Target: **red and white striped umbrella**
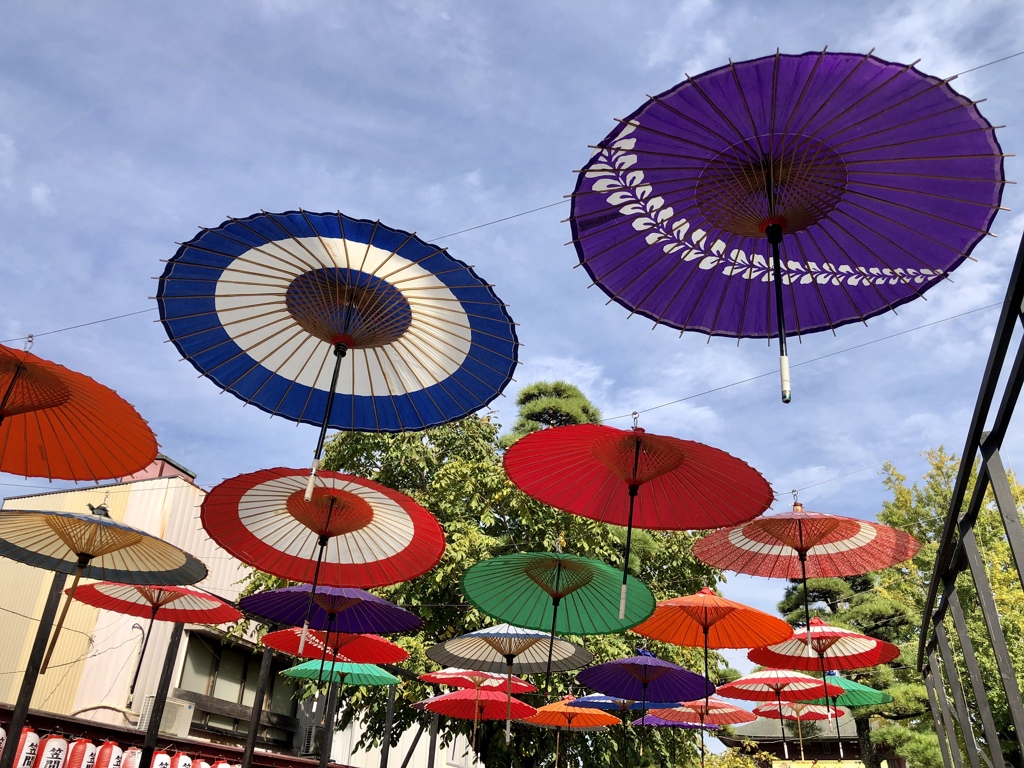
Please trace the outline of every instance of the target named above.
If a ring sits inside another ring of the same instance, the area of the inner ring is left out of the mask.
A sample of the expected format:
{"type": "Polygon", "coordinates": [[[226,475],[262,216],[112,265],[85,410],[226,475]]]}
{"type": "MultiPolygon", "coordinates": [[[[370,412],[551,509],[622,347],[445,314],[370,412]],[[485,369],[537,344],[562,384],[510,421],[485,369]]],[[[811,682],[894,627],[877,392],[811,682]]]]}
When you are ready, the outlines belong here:
{"type": "MultiPolygon", "coordinates": [[[[833,716],[832,712],[827,706],[811,704],[806,702],[784,702],[776,706],[769,704],[765,704],[755,707],[753,712],[760,717],[771,719],[780,719],[780,725],[783,720],[797,721],[801,760],[806,759],[802,739],[802,721],[816,721],[831,720],[833,716]]],[[[838,707],[835,713],[836,717],[840,717],[846,714],[846,710],[838,707]]]]}
{"type": "Polygon", "coordinates": [[[371,664],[388,664],[401,663],[409,658],[408,652],[396,644],[378,635],[349,633],[329,633],[312,629],[308,629],[304,648],[300,651],[301,629],[296,626],[265,634],[261,641],[266,646],[294,656],[311,659],[322,659],[328,662],[349,662],[371,664]]]}
{"type": "Polygon", "coordinates": [[[128,615],[150,619],[129,691],[129,703],[133,696],[144,656],[155,620],[183,623],[216,625],[236,621],[242,618],[242,614],[232,605],[219,597],[203,591],[183,586],[151,586],[126,584],[104,581],[65,591],[69,596],[94,607],[128,615]]]}
{"type": "Polygon", "coordinates": [[[201,509],[202,525],[220,546],[245,563],[282,578],[312,584],[299,650],[303,650],[316,586],[323,584],[335,587],[380,587],[409,580],[432,570],[445,551],[445,534],[436,519],[410,497],[367,479],[330,471],[318,472],[310,501],[306,500],[309,471],[300,469],[274,468],[240,475],[220,483],[206,496],[201,509]]]}
{"type": "Polygon", "coordinates": [[[753,722],[757,718],[748,711],[725,701],[715,695],[707,699],[700,699],[683,703],[671,708],[650,710],[648,714],[666,721],[681,723],[699,723],[701,730],[701,764],[704,765],[705,755],[703,726],[708,725],[722,726],[753,722]]]}
{"type": "MultiPolygon", "coordinates": [[[[750,674],[718,687],[718,693],[724,697],[744,700],[774,702],[771,706],[778,714],[775,719],[782,719],[783,702],[799,701],[841,695],[843,691],[842,687],[825,683],[821,680],[798,672],[776,669],[770,669],[750,674]]],[[[784,727],[782,733],[785,758],[789,759],[784,727]]]]}
{"type": "Polygon", "coordinates": [[[537,687],[517,676],[509,676],[505,674],[457,668],[448,668],[435,672],[420,674],[419,679],[425,682],[460,688],[477,688],[495,690],[504,693],[524,693],[537,691],[537,687]]]}

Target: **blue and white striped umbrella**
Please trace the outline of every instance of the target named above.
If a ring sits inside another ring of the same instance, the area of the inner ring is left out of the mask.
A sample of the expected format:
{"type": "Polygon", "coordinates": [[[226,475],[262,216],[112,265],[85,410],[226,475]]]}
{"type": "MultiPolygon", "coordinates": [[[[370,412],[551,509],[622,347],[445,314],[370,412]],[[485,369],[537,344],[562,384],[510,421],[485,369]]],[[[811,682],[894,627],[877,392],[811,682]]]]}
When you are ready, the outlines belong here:
{"type": "Polygon", "coordinates": [[[379,432],[418,430],[454,421],[485,406],[504,390],[517,363],[518,338],[503,303],[469,266],[411,234],[370,221],[349,218],[340,213],[311,213],[299,210],[279,214],[261,213],[204,230],[179,248],[161,276],[157,297],[163,325],[184,358],[225,390],[271,414],[327,428],[379,432]]]}

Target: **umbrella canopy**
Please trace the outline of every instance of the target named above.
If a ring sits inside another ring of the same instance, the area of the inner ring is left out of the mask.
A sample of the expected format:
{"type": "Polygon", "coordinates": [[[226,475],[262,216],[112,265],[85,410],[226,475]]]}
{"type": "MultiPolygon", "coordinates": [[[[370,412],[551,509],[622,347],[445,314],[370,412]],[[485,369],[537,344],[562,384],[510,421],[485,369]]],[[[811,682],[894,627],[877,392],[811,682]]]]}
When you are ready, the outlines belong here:
{"type": "MultiPolygon", "coordinates": [[[[830,694],[830,698],[836,705],[850,707],[875,706],[887,704],[893,701],[893,697],[888,694],[844,677],[837,675],[828,675],[827,680],[829,687],[839,687],[842,692],[837,695],[830,694]]],[[[809,700],[813,704],[829,704],[828,700],[824,698],[809,700]]]]}
{"type": "Polygon", "coordinates": [[[846,629],[829,625],[819,618],[811,618],[809,628],[797,631],[790,640],[771,646],[751,650],[747,657],[756,664],[786,669],[818,671],[822,665],[827,669],[840,670],[868,668],[893,661],[900,656],[900,649],[895,645],[846,629]],[[808,646],[817,654],[818,658],[808,655],[808,646]]]}
{"type": "Polygon", "coordinates": [[[210,593],[188,587],[174,586],[151,586],[110,582],[100,582],[79,587],[74,596],[78,600],[94,607],[123,614],[171,622],[216,625],[236,621],[242,618],[241,612],[228,602],[210,593]]]}
{"type": "Polygon", "coordinates": [[[713,532],[694,544],[693,551],[698,559],[715,567],[753,575],[801,580],[804,588],[805,621],[811,621],[806,581],[811,578],[859,575],[898,564],[913,557],[920,548],[920,543],[910,535],[888,526],[847,517],[804,511],[803,505],[795,500],[792,512],[765,516],[735,527],[713,532]]]}
{"type": "Polygon", "coordinates": [[[309,661],[282,671],[280,674],[294,678],[321,681],[328,680],[346,685],[365,686],[393,685],[400,682],[399,678],[384,670],[371,664],[361,664],[349,662],[329,662],[323,666],[317,661],[309,661]]]}
{"type": "Polygon", "coordinates": [[[296,469],[276,468],[239,475],[216,486],[203,500],[201,517],[204,528],[221,547],[244,562],[272,574],[291,580],[341,587],[378,587],[409,580],[434,568],[445,549],[444,533],[434,517],[409,497],[370,480],[334,472],[319,472],[311,501],[304,500],[308,471],[296,469]]]}
{"type": "Polygon", "coordinates": [[[707,679],[680,666],[649,655],[640,655],[599,664],[577,673],[577,680],[582,684],[606,695],[642,701],[673,702],[694,700],[716,689],[707,679]]]}
{"type": "MultiPolygon", "coordinates": [[[[593,655],[584,648],[559,638],[552,639],[546,633],[505,624],[501,624],[477,630],[445,641],[426,650],[427,657],[443,666],[466,667],[486,672],[506,671],[509,692],[513,674],[535,674],[546,670],[562,672],[580,668],[593,661],[593,655]]],[[[511,693],[507,692],[508,710],[506,716],[506,745],[511,741],[511,693]]]]}
{"type": "Polygon", "coordinates": [[[771,487],[757,471],[732,455],[700,443],[646,433],[643,429],[622,430],[602,425],[582,424],[536,431],[516,441],[504,455],[504,466],[510,479],[527,494],[551,506],[599,521],[627,527],[627,539],[618,617],[624,619],[632,529],[703,529],[731,525],[752,519],[766,510],[774,499],[771,487]]]}
{"type": "Polygon", "coordinates": [[[517,360],[517,338],[504,304],[469,266],[413,235],[376,222],[352,219],[340,213],[261,213],[204,230],[179,248],[160,278],[157,297],[164,328],[184,358],[221,388],[267,412],[295,421],[348,430],[391,432],[422,429],[456,420],[489,404],[509,382],[517,360]]]}
{"type": "MultiPolygon", "coordinates": [[[[487,720],[499,720],[506,718],[507,704],[506,692],[489,689],[464,689],[429,698],[412,706],[443,715],[460,719],[487,720]]],[[[512,716],[516,721],[532,716],[537,710],[533,707],[513,697],[512,702],[512,716]]]]}
{"type": "MultiPolygon", "coordinates": [[[[774,702],[776,714],[775,718],[780,720],[780,727],[785,756],[788,760],[788,745],[784,728],[781,721],[784,717],[783,701],[789,702],[838,694],[840,690],[835,686],[827,685],[821,680],[797,672],[775,669],[770,669],[744,676],[719,687],[717,692],[724,697],[747,700],[774,702]]],[[[802,754],[803,749],[801,733],[800,745],[802,754]]]]}
{"type": "Polygon", "coordinates": [[[205,565],[187,553],[157,537],[110,519],[105,505],[100,504],[89,515],[66,512],[0,510],[0,555],[39,568],[75,575],[67,599],[53,631],[53,637],[40,669],[45,672],[81,577],[143,585],[168,585],[191,584],[204,579],[208,572],[205,565]]]}
{"type": "Polygon", "coordinates": [[[314,630],[308,632],[303,653],[298,651],[301,640],[301,629],[292,627],[265,634],[261,640],[264,645],[294,656],[364,664],[393,664],[400,663],[408,659],[409,653],[396,644],[376,635],[369,634],[339,633],[328,634],[314,630]]]}
{"type": "MultiPolygon", "coordinates": [[[[833,715],[833,710],[828,707],[805,702],[784,702],[781,706],[781,719],[795,721],[817,721],[828,720],[837,715],[842,718],[847,712],[841,708],[836,709],[833,715]]],[[[753,708],[753,713],[761,717],[772,719],[780,719],[780,710],[773,704],[763,704],[753,708]]]]}
{"type": "Polygon", "coordinates": [[[823,697],[827,693],[831,696],[839,695],[842,689],[829,680],[827,685],[820,679],[797,672],[780,669],[768,669],[743,676],[731,682],[718,686],[717,692],[721,696],[729,698],[753,701],[801,701],[823,697]]]}
{"type": "Polygon", "coordinates": [[[466,571],[461,581],[462,591],[473,605],[493,618],[532,629],[550,629],[549,649],[552,653],[556,632],[581,635],[616,633],[636,624],[652,615],[656,600],[647,587],[633,577],[627,577],[633,587],[625,607],[624,618],[619,617],[619,572],[602,562],[559,552],[516,553],[478,562],[466,571]]]}
{"type": "Polygon", "coordinates": [[[986,235],[1003,196],[1003,155],[991,124],[978,112],[977,103],[958,94],[947,83],[913,68],[861,54],[823,52],[772,56],[727,65],[686,80],[643,104],[603,139],[577,179],[570,221],[579,261],[610,299],[658,324],[720,336],[780,339],[783,401],[790,396],[785,334],[828,330],[864,320],[916,298],[947,277],[986,235]]]}
{"type": "Polygon", "coordinates": [[[111,582],[101,582],[80,587],[74,594],[69,588],[67,595],[91,606],[120,613],[150,619],[136,664],[136,668],[129,689],[129,706],[132,701],[142,663],[152,631],[153,622],[157,620],[179,623],[209,624],[213,625],[236,621],[242,618],[242,614],[231,604],[212,594],[187,587],[134,585],[111,582]]]}
{"type": "Polygon", "coordinates": [[[319,587],[314,590],[310,585],[297,585],[255,594],[243,598],[238,602],[242,610],[264,620],[291,626],[302,626],[311,592],[313,596],[313,610],[308,620],[312,629],[354,633],[376,633],[387,634],[414,630],[422,626],[422,621],[412,613],[366,591],[353,588],[319,587]]]}
{"type": "Polygon", "coordinates": [[[591,707],[578,707],[573,696],[565,696],[561,700],[543,706],[537,709],[536,714],[525,719],[529,724],[568,729],[602,727],[614,726],[619,724],[619,719],[613,716],[591,707]]]}
{"type": "Polygon", "coordinates": [[[499,691],[503,693],[522,693],[533,692],[537,690],[536,686],[516,676],[509,678],[504,674],[495,673],[450,667],[442,670],[420,675],[419,679],[425,682],[459,688],[479,688],[499,691]]]}
{"type": "Polygon", "coordinates": [[[0,472],[32,477],[93,482],[132,475],[148,466],[157,458],[157,443],[153,432],[135,409],[112,390],[84,375],[38,357],[27,351],[19,352],[0,344],[0,472]]]}
{"type": "Polygon", "coordinates": [[[684,702],[671,708],[659,709],[652,710],[650,714],[663,719],[675,722],[697,723],[703,726],[708,725],[723,726],[753,722],[757,718],[746,710],[725,701],[717,697],[712,697],[706,705],[703,698],[692,701],[684,702]]]}
{"type": "MultiPolygon", "coordinates": [[[[471,632],[445,641],[426,650],[426,655],[439,665],[465,667],[485,672],[507,672],[511,674],[536,674],[546,671],[549,646],[549,635],[543,632],[501,624],[471,632]]],[[[580,668],[593,661],[593,655],[582,647],[556,637],[552,654],[551,670],[555,672],[565,672],[580,668]]]]}

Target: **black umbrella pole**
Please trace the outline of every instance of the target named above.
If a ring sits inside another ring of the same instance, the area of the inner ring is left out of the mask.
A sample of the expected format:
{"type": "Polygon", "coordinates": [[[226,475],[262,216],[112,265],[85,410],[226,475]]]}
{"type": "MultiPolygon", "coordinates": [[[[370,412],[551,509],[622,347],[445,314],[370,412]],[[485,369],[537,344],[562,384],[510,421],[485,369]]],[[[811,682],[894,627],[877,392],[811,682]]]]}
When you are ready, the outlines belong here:
{"type": "Polygon", "coordinates": [[[784,722],[781,698],[779,690],[776,690],[778,709],[780,721],[780,729],[784,751],[784,757],[787,761],[789,759],[788,748],[784,726],[784,722]]]}
{"type": "MultiPolygon", "coordinates": [[[[619,620],[625,619],[627,592],[628,569],[631,547],[631,541],[635,500],[639,489],[639,485],[631,484],[629,487],[629,509],[627,527],[627,532],[623,570],[623,575],[620,595],[619,620]]],[[[639,442],[637,449],[639,453],[639,442]]]]}
{"type": "Polygon", "coordinates": [[[549,641],[549,648],[547,662],[545,682],[545,696],[548,692],[550,687],[550,678],[556,627],[558,607],[560,600],[554,597],[553,604],[553,613],[551,633],[549,641]]]}
{"type": "Polygon", "coordinates": [[[646,706],[646,698],[647,684],[642,684],[642,713],[640,729],[640,742],[639,753],[642,758],[644,750],[645,732],[646,706]]]}
{"type": "Polygon", "coordinates": [[[330,389],[328,393],[325,411],[306,489],[303,499],[307,502],[312,500],[314,484],[321,460],[332,409],[342,361],[348,349],[347,345],[339,342],[334,345],[335,364],[332,374],[330,389]]]}
{"type": "Polygon", "coordinates": [[[705,688],[705,711],[709,710],[709,702],[710,692],[708,688],[710,682],[709,673],[708,650],[708,627],[703,627],[704,653],[705,688]]]}
{"type": "Polygon", "coordinates": [[[309,627],[309,622],[313,607],[320,570],[328,539],[326,535],[321,535],[318,540],[319,550],[309,597],[298,649],[298,655],[302,655],[304,648],[309,627]]]}
{"type": "Polygon", "coordinates": [[[826,671],[824,658],[824,654],[819,653],[819,657],[821,668],[823,685],[825,686],[826,709],[830,703],[832,704],[833,714],[835,718],[838,748],[840,760],[843,760],[843,748],[841,734],[839,724],[839,718],[836,704],[834,700],[829,694],[827,688],[826,671]]]}
{"type": "Polygon", "coordinates": [[[782,239],[782,227],[778,224],[769,224],[766,229],[766,234],[772,249],[774,289],[780,356],[781,395],[783,403],[791,403],[791,389],[789,365],[785,327],[785,318],[783,304],[783,294],[780,246],[782,239]]]}
{"type": "Polygon", "coordinates": [[[510,744],[511,738],[511,689],[512,685],[511,681],[512,677],[514,656],[506,655],[507,669],[507,711],[505,735],[505,740],[506,748],[510,744]]]}
{"type": "MultiPolygon", "coordinates": [[[[319,764],[319,768],[326,768],[329,763],[332,751],[334,731],[334,723],[337,707],[337,702],[343,682],[336,686],[333,673],[330,677],[326,702],[326,708],[319,764]]],[[[385,739],[390,738],[386,734],[385,739]]]]}
{"type": "MultiPolygon", "coordinates": [[[[799,553],[802,575],[802,583],[804,594],[805,622],[806,626],[806,641],[808,652],[808,656],[812,656],[812,643],[810,619],[809,606],[809,598],[806,569],[806,564],[807,554],[805,550],[799,553]]],[[[802,533],[802,522],[798,520],[798,531],[800,539],[800,544],[803,548],[802,533]]]]}
{"type": "Polygon", "coordinates": [[[129,691],[127,706],[132,707],[134,693],[141,669],[142,662],[145,654],[153,627],[156,615],[158,609],[154,605],[152,612],[145,634],[129,691]]]}
{"type": "Polygon", "coordinates": [[[23,677],[20,691],[8,724],[8,734],[0,754],[0,768],[13,768],[18,750],[20,735],[26,720],[29,706],[37,681],[42,657],[46,649],[47,642],[66,579],[66,573],[55,572],[40,620],[23,677]]]}
{"type": "Polygon", "coordinates": [[[705,743],[704,724],[704,720],[702,716],[700,719],[700,728],[701,750],[701,764],[702,768],[705,768],[705,743]]]}

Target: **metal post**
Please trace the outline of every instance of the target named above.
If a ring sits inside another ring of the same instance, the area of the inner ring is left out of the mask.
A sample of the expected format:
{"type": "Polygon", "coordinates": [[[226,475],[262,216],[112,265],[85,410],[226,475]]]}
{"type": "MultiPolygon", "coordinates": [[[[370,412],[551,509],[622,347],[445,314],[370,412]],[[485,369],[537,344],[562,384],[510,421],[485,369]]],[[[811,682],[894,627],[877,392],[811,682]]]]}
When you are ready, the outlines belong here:
{"type": "Polygon", "coordinates": [[[929,702],[929,707],[931,711],[936,729],[936,733],[945,768],[952,768],[949,752],[949,745],[944,735],[945,731],[939,711],[935,695],[935,688],[932,678],[931,668],[926,667],[923,676],[929,702]]]}
{"type": "Polygon", "coordinates": [[[20,737],[35,688],[42,660],[66,580],[66,574],[57,572],[53,576],[49,594],[46,600],[23,678],[17,701],[11,715],[7,736],[0,759],[0,768],[13,768],[20,737]]]}
{"type": "Polygon", "coordinates": [[[260,725],[263,707],[272,667],[273,649],[265,646],[262,656],[249,725],[241,761],[242,768],[250,768],[260,725]]]}
{"type": "Polygon", "coordinates": [[[421,736],[426,728],[426,724],[420,724],[420,725],[407,751],[406,755],[401,764],[400,768],[408,768],[414,752],[421,736]]]}
{"type": "Polygon", "coordinates": [[[928,662],[934,684],[934,693],[943,723],[944,736],[948,745],[953,764],[957,768],[963,768],[963,761],[947,699],[943,680],[934,651],[928,654],[928,662]]]}
{"type": "Polygon", "coordinates": [[[973,648],[955,586],[955,576],[949,583],[950,594],[948,598],[949,612],[952,618],[974,697],[974,703],[980,715],[993,768],[1005,768],[998,732],[993,719],[988,697],[973,648]]]}
{"type": "Polygon", "coordinates": [[[934,624],[934,630],[937,643],[942,659],[942,664],[945,671],[946,679],[952,695],[956,716],[960,729],[968,759],[972,768],[980,768],[979,750],[974,735],[959,674],[948,641],[944,627],[940,621],[934,624]]]}
{"type": "Polygon", "coordinates": [[[427,768],[435,768],[435,761],[437,745],[437,740],[439,721],[439,716],[435,711],[432,715],[430,727],[430,743],[427,761],[427,768]]]}
{"type": "Polygon", "coordinates": [[[157,741],[159,736],[159,728],[170,688],[170,684],[184,628],[184,623],[174,623],[166,650],[164,661],[153,705],[139,762],[139,768],[150,768],[157,741]]]}
{"type": "Polygon", "coordinates": [[[981,446],[996,503],[1000,513],[1010,548],[1023,589],[1024,587],[1024,530],[999,452],[995,448],[988,450],[984,438],[981,446]]]}
{"type": "Polygon", "coordinates": [[[393,720],[396,690],[396,686],[392,684],[388,686],[389,690],[384,733],[380,764],[380,768],[387,768],[389,756],[391,740],[391,733],[393,726],[393,720]]]}
{"type": "Polygon", "coordinates": [[[1024,753],[1024,706],[1014,668],[1000,623],[998,611],[977,545],[973,530],[969,530],[961,536],[961,543],[971,572],[980,606],[1007,701],[1007,705],[1013,722],[1015,734],[1020,750],[1024,753]]]}
{"type": "Polygon", "coordinates": [[[332,755],[335,730],[334,728],[336,716],[338,698],[340,694],[340,688],[344,685],[343,681],[336,684],[332,673],[328,687],[325,705],[326,707],[319,763],[319,768],[327,768],[332,755]]]}

